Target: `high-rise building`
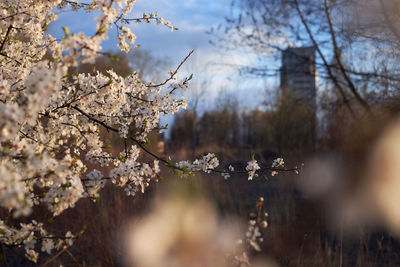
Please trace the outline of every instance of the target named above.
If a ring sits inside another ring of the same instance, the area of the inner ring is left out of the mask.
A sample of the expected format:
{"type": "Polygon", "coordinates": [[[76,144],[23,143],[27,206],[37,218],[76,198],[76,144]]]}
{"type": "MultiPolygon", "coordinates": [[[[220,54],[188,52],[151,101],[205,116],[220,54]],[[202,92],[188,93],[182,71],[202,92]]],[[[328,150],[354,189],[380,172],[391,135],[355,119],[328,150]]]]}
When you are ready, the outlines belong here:
{"type": "Polygon", "coordinates": [[[295,48],[289,48],[283,51],[282,54],[281,81],[281,87],[284,93],[288,93],[296,98],[307,100],[308,104],[314,106],[316,105],[317,72],[315,65],[315,47],[297,47],[295,48]]]}
{"type": "Polygon", "coordinates": [[[286,118],[289,124],[282,129],[288,140],[286,145],[282,145],[289,149],[299,149],[303,151],[314,151],[316,142],[316,111],[317,73],[315,61],[315,47],[296,47],[287,49],[282,52],[282,66],[280,70],[281,77],[281,86],[282,104],[286,113],[286,118]]]}

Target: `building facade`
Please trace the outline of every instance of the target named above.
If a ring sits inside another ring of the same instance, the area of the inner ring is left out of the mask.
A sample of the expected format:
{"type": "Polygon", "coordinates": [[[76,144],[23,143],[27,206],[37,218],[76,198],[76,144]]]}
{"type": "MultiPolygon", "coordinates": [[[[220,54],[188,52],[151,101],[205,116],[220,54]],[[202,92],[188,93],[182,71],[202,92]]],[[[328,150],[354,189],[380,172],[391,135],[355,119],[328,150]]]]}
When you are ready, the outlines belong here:
{"type": "MultiPolygon", "coordinates": [[[[315,149],[316,139],[316,126],[317,122],[316,118],[317,106],[317,73],[316,64],[315,47],[296,47],[292,48],[288,48],[282,52],[282,65],[280,71],[280,83],[282,100],[281,105],[286,105],[285,110],[289,121],[296,126],[286,126],[286,130],[288,137],[294,140],[300,140],[296,144],[296,148],[303,151],[310,151],[315,149]]],[[[290,149],[294,146],[291,147],[287,147],[290,149]]]]}
{"type": "Polygon", "coordinates": [[[305,100],[311,105],[316,106],[317,72],[315,65],[315,47],[298,47],[296,48],[289,48],[283,51],[282,54],[281,81],[281,87],[284,93],[290,93],[293,97],[305,100]]]}

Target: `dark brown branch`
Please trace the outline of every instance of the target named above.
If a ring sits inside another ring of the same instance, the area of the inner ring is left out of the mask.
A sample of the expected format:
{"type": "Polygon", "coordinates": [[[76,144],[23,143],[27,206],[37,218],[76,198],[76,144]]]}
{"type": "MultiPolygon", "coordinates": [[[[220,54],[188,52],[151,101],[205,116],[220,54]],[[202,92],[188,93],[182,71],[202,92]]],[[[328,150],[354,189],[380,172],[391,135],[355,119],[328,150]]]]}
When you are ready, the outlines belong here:
{"type": "Polygon", "coordinates": [[[46,266],[52,262],[52,261],[56,260],[59,256],[66,251],[67,247],[65,247],[61,250],[51,258],[48,260],[42,265],[40,266],[42,267],[46,266]]]}
{"type": "MultiPolygon", "coordinates": [[[[285,172],[293,172],[300,171],[300,168],[296,167],[290,168],[285,168],[267,167],[263,167],[256,171],[259,172],[268,171],[285,172]]],[[[239,171],[227,172],[223,170],[214,169],[210,169],[210,171],[218,173],[224,173],[241,174],[248,174],[248,171],[239,171]]]]}
{"type": "Polygon", "coordinates": [[[14,61],[19,65],[21,65],[21,62],[15,59],[10,57],[6,54],[2,52],[0,52],[0,55],[4,57],[14,61]]]}
{"type": "MultiPolygon", "coordinates": [[[[142,149],[148,154],[160,161],[168,165],[169,166],[173,166],[174,169],[181,170],[182,172],[182,169],[172,164],[165,159],[155,154],[146,148],[143,143],[132,137],[128,138],[133,141],[142,149]]],[[[102,126],[106,129],[113,132],[119,133],[118,129],[116,129],[97,119],[91,116],[87,113],[76,106],[72,106],[73,110],[74,109],[86,117],[90,120],[102,126]]]]}
{"type": "Polygon", "coordinates": [[[11,26],[10,24],[9,26],[6,33],[4,38],[0,46],[0,52],[2,51],[4,47],[10,33],[13,28],[12,24],[11,26]]]}
{"type": "Polygon", "coordinates": [[[139,17],[141,18],[137,17],[139,18],[121,18],[122,23],[123,22],[132,21],[139,22],[149,20],[157,20],[160,18],[156,17],[139,17]]]}
{"type": "Polygon", "coordinates": [[[331,17],[329,12],[328,1],[329,0],[324,0],[324,2],[325,12],[328,23],[333,46],[333,50],[335,57],[337,63],[341,72],[347,83],[351,91],[361,105],[368,111],[370,111],[370,108],[368,103],[361,97],[359,93],[344,67],[341,58],[338,46],[337,44],[335,31],[334,31],[331,17]]]}
{"type": "MultiPolygon", "coordinates": [[[[74,103],[77,101],[81,100],[83,98],[96,93],[97,91],[111,84],[109,82],[99,87],[97,90],[89,92],[85,94],[78,95],[73,98],[69,101],[68,101],[60,106],[57,107],[52,110],[52,112],[54,112],[59,109],[69,107],[74,103]]],[[[64,87],[62,88],[66,89],[68,88],[64,87]]]]}
{"type": "Polygon", "coordinates": [[[309,36],[318,53],[321,58],[330,78],[333,82],[341,95],[346,106],[349,110],[354,119],[355,115],[355,114],[346,96],[342,87],[339,83],[335,76],[332,72],[330,67],[316,40],[315,39],[307,22],[302,12],[301,11],[297,0],[294,0],[294,2],[295,8],[309,36]]]}
{"type": "Polygon", "coordinates": [[[126,92],[127,95],[132,98],[138,100],[149,103],[153,103],[153,101],[144,99],[139,97],[137,97],[128,92],[126,92]]]}
{"type": "Polygon", "coordinates": [[[10,15],[6,17],[2,17],[1,16],[0,21],[2,20],[5,20],[16,16],[22,14],[26,14],[26,12],[20,12],[18,13],[17,13],[10,15]]]}
{"type": "Polygon", "coordinates": [[[43,145],[49,148],[54,149],[54,148],[48,145],[41,142],[42,141],[37,140],[34,138],[23,132],[24,131],[19,130],[20,133],[25,137],[35,142],[43,145]]]}
{"type": "MultiPolygon", "coordinates": [[[[176,170],[184,172],[185,170],[176,166],[167,160],[157,155],[146,148],[143,143],[139,141],[132,137],[128,137],[129,139],[133,141],[143,150],[148,154],[155,158],[156,159],[162,162],[167,166],[172,168],[176,170]]],[[[120,132],[116,129],[97,119],[87,113],[76,106],[72,106],[73,110],[74,109],[86,117],[90,120],[102,126],[106,129],[116,133],[120,132]]],[[[260,170],[282,171],[289,172],[298,171],[299,169],[297,167],[289,169],[279,168],[269,167],[265,167],[267,168],[261,168],[260,170]]],[[[211,171],[219,173],[223,173],[226,171],[214,169],[211,169],[211,171]]],[[[236,173],[240,174],[245,173],[249,173],[246,171],[238,171],[234,173],[236,173]]],[[[86,179],[82,179],[83,182],[86,179]]]]}
{"type": "Polygon", "coordinates": [[[187,56],[182,60],[176,69],[171,73],[170,77],[163,82],[158,84],[151,84],[145,86],[147,87],[158,87],[162,86],[166,84],[175,77],[175,76],[181,67],[188,59],[194,52],[194,50],[191,50],[187,56]]]}

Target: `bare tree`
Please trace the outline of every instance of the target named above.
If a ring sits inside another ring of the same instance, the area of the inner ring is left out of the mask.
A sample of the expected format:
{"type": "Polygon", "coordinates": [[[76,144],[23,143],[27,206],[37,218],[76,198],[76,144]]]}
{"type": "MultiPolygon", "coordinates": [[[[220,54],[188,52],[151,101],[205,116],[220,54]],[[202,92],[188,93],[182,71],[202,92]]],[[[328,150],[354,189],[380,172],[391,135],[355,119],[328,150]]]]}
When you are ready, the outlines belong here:
{"type": "MultiPolygon", "coordinates": [[[[400,13],[398,0],[231,0],[231,15],[226,20],[224,35],[213,35],[218,37],[217,44],[234,49],[240,46],[256,52],[266,62],[271,62],[271,55],[279,55],[279,52],[290,46],[314,46],[317,54],[315,63],[318,68],[320,83],[330,84],[337,92],[338,102],[346,106],[349,112],[355,116],[356,110],[371,113],[371,105],[382,100],[390,95],[397,94],[400,78],[399,60],[400,34],[400,13]]],[[[245,67],[246,71],[261,75],[272,72],[269,64],[269,69],[262,66],[245,67]]]]}

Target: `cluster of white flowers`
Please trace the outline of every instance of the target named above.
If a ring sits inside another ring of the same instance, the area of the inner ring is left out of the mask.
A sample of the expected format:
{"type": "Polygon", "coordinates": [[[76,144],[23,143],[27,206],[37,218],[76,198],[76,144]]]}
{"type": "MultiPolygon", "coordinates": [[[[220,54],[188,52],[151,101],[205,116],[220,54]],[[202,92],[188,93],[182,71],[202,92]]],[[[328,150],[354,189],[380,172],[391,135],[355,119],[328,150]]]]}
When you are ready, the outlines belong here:
{"type": "MultiPolygon", "coordinates": [[[[173,97],[172,90],[163,90],[160,85],[146,85],[135,73],[124,79],[111,70],[106,74],[68,74],[68,69],[81,63],[92,62],[101,54],[101,43],[108,38],[108,31],[116,25],[121,50],[128,51],[135,40],[135,35],[126,26],[132,19],[126,18],[136,0],[100,0],[84,2],[61,0],[2,0],[0,4],[0,205],[18,220],[22,216],[30,216],[35,205],[45,204],[55,217],[74,205],[78,200],[85,197],[96,199],[107,179],[122,187],[131,195],[138,191],[143,192],[160,170],[156,160],[152,165],[137,160],[149,133],[158,128],[160,116],[164,114],[172,114],[186,107],[186,99],[173,97]],[[82,32],[72,33],[66,26],[64,30],[65,36],[59,40],[47,32],[48,25],[57,18],[57,9],[69,9],[76,10],[82,8],[89,12],[96,12],[96,32],[90,36],[82,32]],[[104,150],[105,145],[100,137],[100,128],[119,133],[122,138],[129,139],[138,145],[116,157],[104,150]],[[99,170],[87,171],[87,163],[100,167],[109,165],[113,167],[108,178],[99,170]],[[138,131],[130,134],[129,126],[133,124],[138,131]]],[[[27,258],[37,261],[40,248],[35,248],[36,239],[42,242],[42,251],[50,252],[72,242],[71,234],[56,238],[48,234],[39,223],[15,225],[6,220],[0,220],[0,241],[8,245],[25,245],[27,258]]],[[[218,160],[208,158],[201,162],[197,162],[198,168],[207,170],[217,165],[218,160]]],[[[175,29],[169,22],[153,14],[144,16],[145,22],[149,19],[175,29]]],[[[162,85],[168,86],[175,74],[162,85]]],[[[187,78],[180,83],[187,86],[187,78]]]]}
{"type": "Polygon", "coordinates": [[[190,174],[195,171],[202,171],[208,173],[209,173],[217,167],[219,166],[219,161],[217,157],[212,153],[208,153],[208,154],[204,156],[200,159],[197,159],[191,163],[188,161],[181,161],[176,163],[176,167],[178,168],[178,172],[179,172],[185,175],[190,174]]]}
{"type": "Polygon", "coordinates": [[[246,170],[248,173],[248,180],[252,180],[254,176],[259,176],[256,173],[256,171],[260,169],[260,167],[255,159],[253,159],[247,163],[246,170]]]}
{"type": "Polygon", "coordinates": [[[256,206],[257,212],[257,214],[253,213],[250,214],[250,219],[248,223],[248,229],[246,233],[246,238],[247,242],[253,249],[257,251],[261,251],[261,249],[260,245],[263,241],[263,239],[262,234],[260,229],[267,228],[268,226],[266,219],[268,217],[268,213],[264,212],[263,211],[264,199],[265,198],[261,197],[258,202],[256,206]]]}
{"type": "Polygon", "coordinates": [[[163,19],[165,18],[160,17],[158,18],[156,18],[157,24],[161,24],[166,26],[171,29],[171,31],[177,30],[179,28],[177,28],[171,24],[172,23],[168,20],[163,19]]]}
{"type": "Polygon", "coordinates": [[[164,25],[169,28],[171,29],[171,31],[177,30],[178,28],[172,25],[171,21],[165,19],[161,17],[159,17],[157,12],[152,12],[154,13],[148,13],[150,14],[143,13],[143,16],[140,18],[131,19],[139,23],[143,22],[148,23],[152,22],[151,21],[151,20],[155,20],[157,24],[164,25]]]}
{"type": "Polygon", "coordinates": [[[272,163],[271,167],[276,168],[280,167],[284,167],[284,162],[283,158],[276,158],[272,163]]]}
{"type": "Polygon", "coordinates": [[[30,223],[20,223],[19,228],[13,227],[8,226],[3,220],[0,220],[0,241],[7,245],[24,247],[26,257],[31,260],[35,262],[37,261],[39,255],[38,250],[51,254],[53,249],[59,250],[65,247],[71,246],[76,238],[69,230],[64,236],[59,236],[61,237],[51,235],[43,228],[43,224],[38,222],[34,220],[30,223]],[[41,248],[37,245],[40,243],[41,244],[41,248]]]}
{"type": "MultiPolygon", "coordinates": [[[[221,176],[226,180],[230,178],[231,176],[231,174],[227,171],[225,170],[221,172],[221,176]]],[[[230,166],[229,164],[228,169],[230,172],[234,172],[234,168],[231,164],[230,166]]]]}
{"type": "Polygon", "coordinates": [[[262,236],[258,226],[256,225],[256,221],[254,220],[249,220],[249,226],[247,231],[246,234],[247,239],[249,243],[256,251],[260,251],[261,250],[259,246],[257,241],[262,242],[262,236]]]}
{"type": "Polygon", "coordinates": [[[250,219],[248,222],[248,227],[245,236],[245,242],[241,239],[237,240],[236,243],[241,249],[235,254],[233,259],[237,266],[251,266],[249,261],[249,257],[245,248],[249,248],[258,252],[261,251],[261,243],[263,242],[262,229],[268,228],[268,224],[266,220],[268,216],[268,213],[264,212],[264,197],[260,197],[256,205],[256,211],[250,213],[250,219]]]}
{"type": "MultiPolygon", "coordinates": [[[[271,168],[273,168],[273,170],[271,170],[271,175],[274,176],[278,174],[278,168],[283,168],[284,166],[284,162],[283,158],[276,158],[272,163],[271,168]]],[[[296,173],[298,173],[297,170],[296,173]]]]}
{"type": "Polygon", "coordinates": [[[189,81],[193,78],[193,75],[190,75],[190,76],[183,79],[184,80],[179,80],[176,74],[172,71],[170,73],[171,77],[174,77],[174,81],[170,83],[169,88],[170,88],[170,92],[172,92],[178,89],[183,91],[187,89],[188,89],[189,85],[189,81]]]}
{"type": "Polygon", "coordinates": [[[134,35],[128,27],[120,26],[119,30],[120,34],[118,34],[118,38],[119,42],[118,47],[119,47],[121,51],[129,52],[131,50],[131,46],[128,43],[132,44],[135,43],[136,39],[136,35],[134,35]]]}
{"type": "MultiPolygon", "coordinates": [[[[117,27],[118,36],[117,37],[119,41],[118,47],[119,47],[121,51],[129,52],[132,49],[130,44],[134,44],[136,40],[136,36],[131,31],[130,29],[122,24],[128,24],[132,21],[139,23],[144,22],[149,24],[152,20],[156,20],[156,24],[161,24],[166,26],[171,29],[171,32],[178,29],[172,25],[171,22],[161,17],[159,17],[157,12],[149,13],[150,14],[143,13],[143,16],[139,18],[125,18],[119,15],[114,23],[117,27]]],[[[127,11],[125,9],[122,15],[126,16],[127,11]]],[[[135,1],[131,1],[132,5],[135,1]]],[[[132,7],[131,5],[129,11],[132,7]]]]}
{"type": "Polygon", "coordinates": [[[105,186],[106,180],[105,180],[103,175],[100,171],[96,170],[92,170],[91,172],[87,174],[88,179],[89,180],[85,181],[85,188],[86,186],[88,196],[89,196],[95,199],[100,196],[98,195],[99,190],[105,186]]]}
{"type": "Polygon", "coordinates": [[[263,241],[263,239],[262,235],[260,231],[260,228],[266,228],[268,225],[267,221],[265,220],[258,222],[254,219],[250,219],[248,223],[249,225],[246,234],[247,241],[252,248],[257,251],[261,251],[261,249],[260,245],[263,241]]]}
{"type": "Polygon", "coordinates": [[[228,180],[231,176],[229,173],[224,171],[224,172],[221,173],[221,176],[226,180],[228,180]]]}
{"type": "MultiPolygon", "coordinates": [[[[116,161],[116,166],[111,170],[109,175],[111,179],[112,183],[116,184],[120,186],[125,186],[125,191],[128,196],[134,196],[136,192],[140,192],[144,193],[145,188],[150,185],[151,179],[155,179],[160,171],[159,164],[159,160],[154,160],[152,168],[149,163],[141,163],[137,161],[140,151],[136,146],[132,146],[132,148],[128,154],[129,156],[122,161],[116,161]]],[[[121,158],[123,157],[121,152],[120,157],[121,158]]]]}
{"type": "MultiPolygon", "coordinates": [[[[35,245],[38,239],[42,244],[41,250],[50,253],[54,248],[59,249],[72,243],[74,237],[69,231],[65,236],[55,237],[47,233],[42,224],[35,221],[18,225],[18,220],[28,221],[23,216],[31,216],[35,205],[47,206],[53,217],[72,207],[82,198],[98,199],[100,189],[104,187],[107,180],[125,189],[126,195],[134,195],[145,190],[152,181],[157,181],[160,161],[184,174],[199,170],[209,173],[219,165],[218,159],[211,153],[191,163],[183,161],[174,165],[150,152],[145,145],[150,132],[159,129],[160,115],[173,114],[187,106],[186,98],[173,96],[175,90],[186,89],[192,76],[179,80],[175,77],[179,69],[193,51],[184,59],[175,71],[171,71],[168,78],[160,84],[144,83],[135,72],[124,79],[114,72],[85,74],[69,74],[68,69],[82,63],[92,63],[101,54],[101,43],[108,38],[108,31],[115,26],[120,49],[127,52],[135,42],[135,36],[126,25],[131,21],[142,22],[154,21],[175,30],[174,26],[154,13],[138,18],[127,18],[128,13],[132,10],[135,0],[94,0],[83,3],[72,0],[1,0],[0,5],[0,206],[15,218],[13,223],[0,217],[0,242],[14,246],[25,245],[26,256],[36,262],[40,251],[35,245]],[[57,39],[47,32],[48,25],[57,18],[57,9],[70,9],[74,10],[83,9],[96,14],[96,31],[91,36],[82,32],[72,33],[64,26],[65,37],[57,39]],[[137,144],[116,156],[105,150],[105,145],[100,136],[101,129],[117,133],[124,139],[137,144]],[[139,158],[144,151],[157,159],[148,164],[139,158]],[[108,177],[100,169],[104,166],[112,166],[108,177]],[[131,124],[135,129],[134,134],[129,131],[131,124]],[[88,163],[92,169],[88,174],[88,163]]],[[[252,159],[246,168],[250,181],[260,168],[256,161],[252,159]]],[[[283,160],[272,164],[277,168],[283,165],[283,160]]],[[[223,176],[228,179],[229,173],[224,171],[223,176]]],[[[235,171],[230,165],[229,172],[235,171]]]]}

